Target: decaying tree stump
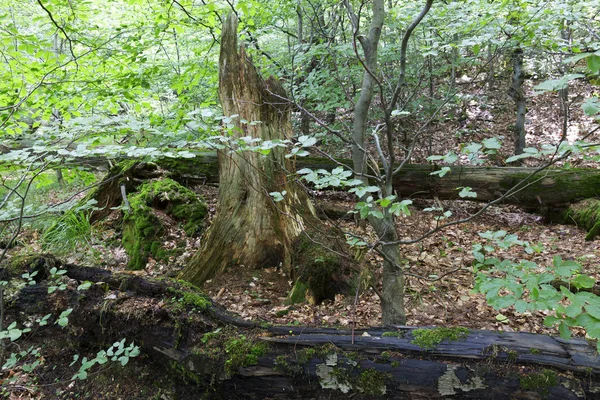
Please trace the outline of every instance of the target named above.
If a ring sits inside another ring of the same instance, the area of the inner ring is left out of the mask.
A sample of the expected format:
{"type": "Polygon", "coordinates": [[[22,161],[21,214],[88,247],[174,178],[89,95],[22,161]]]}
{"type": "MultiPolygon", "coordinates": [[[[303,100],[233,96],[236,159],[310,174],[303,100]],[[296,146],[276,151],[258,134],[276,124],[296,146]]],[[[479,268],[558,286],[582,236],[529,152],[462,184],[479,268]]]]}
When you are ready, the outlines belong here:
{"type": "MultiPolygon", "coordinates": [[[[241,264],[252,267],[280,267],[292,278],[296,278],[292,259],[296,240],[310,229],[319,230],[321,223],[318,219],[307,195],[294,180],[287,177],[294,168],[282,148],[274,147],[266,154],[232,148],[218,152],[219,172],[219,196],[216,216],[203,240],[202,248],[191,260],[182,274],[182,279],[200,285],[225,268],[241,264]]],[[[224,115],[231,116],[233,127],[230,133],[233,138],[249,137],[269,141],[292,139],[292,130],[290,112],[284,89],[278,79],[271,77],[265,81],[258,74],[243,46],[238,49],[237,30],[237,17],[232,14],[225,20],[223,28],[219,64],[219,96],[224,115]]],[[[337,262],[337,271],[341,269],[341,262],[337,262]]]]}
{"type": "MultiPolygon", "coordinates": [[[[371,328],[353,332],[339,329],[259,325],[229,314],[194,288],[171,280],[148,280],[128,274],[113,274],[102,269],[65,265],[68,289],[47,294],[47,281],[23,288],[8,310],[10,319],[24,320],[51,312],[56,315],[66,307],[72,307],[69,329],[84,333],[69,340],[86,342],[88,347],[101,346],[121,338],[136,342],[153,362],[163,366],[172,378],[204,398],[243,399],[289,399],[308,398],[323,399],[372,398],[401,399],[557,399],[597,398],[600,391],[600,360],[594,345],[582,339],[564,340],[543,335],[486,331],[470,331],[455,341],[444,340],[425,350],[413,342],[416,335],[414,327],[371,328]],[[87,292],[76,291],[82,281],[95,282],[87,292]]],[[[60,261],[42,257],[29,264],[43,272],[51,266],[60,266],[60,261]]]]}

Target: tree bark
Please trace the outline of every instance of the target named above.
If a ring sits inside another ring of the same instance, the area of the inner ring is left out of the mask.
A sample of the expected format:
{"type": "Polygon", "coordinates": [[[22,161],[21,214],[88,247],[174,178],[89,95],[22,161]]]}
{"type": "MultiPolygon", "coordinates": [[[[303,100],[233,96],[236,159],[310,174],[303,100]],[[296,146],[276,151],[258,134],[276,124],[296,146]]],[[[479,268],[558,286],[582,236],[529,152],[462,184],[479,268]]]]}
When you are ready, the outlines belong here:
{"type": "MultiPolygon", "coordinates": [[[[314,211],[306,194],[286,177],[293,167],[280,148],[275,148],[266,156],[254,152],[231,149],[218,152],[219,172],[219,198],[216,216],[199,252],[193,257],[182,274],[182,278],[196,284],[202,283],[228,266],[239,264],[256,267],[281,266],[292,277],[291,262],[292,244],[314,217],[314,211]],[[273,192],[285,193],[283,201],[276,202],[268,195],[273,192]]],[[[231,14],[224,23],[219,64],[219,95],[224,115],[232,118],[234,125],[230,135],[234,138],[249,137],[271,140],[289,139],[292,135],[289,106],[285,101],[285,91],[277,79],[272,77],[264,81],[258,74],[243,47],[238,50],[237,35],[237,18],[231,14]]]]}
{"type": "MultiPolygon", "coordinates": [[[[182,286],[177,281],[149,280],[127,274],[115,274],[102,269],[61,264],[58,260],[43,256],[28,263],[38,272],[36,285],[24,287],[8,310],[9,319],[23,322],[48,313],[58,315],[67,305],[74,310],[69,316],[69,331],[83,333],[69,336],[71,343],[79,342],[89,349],[100,348],[123,338],[138,344],[151,362],[171,374],[176,386],[190,398],[198,397],[236,399],[290,398],[345,399],[349,397],[398,399],[449,398],[474,399],[575,399],[582,395],[593,398],[600,382],[600,359],[593,345],[582,339],[564,340],[550,336],[513,332],[471,331],[458,341],[443,341],[426,350],[413,343],[415,327],[373,328],[351,331],[328,328],[258,326],[228,313],[193,288],[182,286]],[[248,340],[251,346],[268,344],[258,357],[236,364],[231,340],[248,340]],[[69,283],[66,290],[48,294],[46,278],[51,267],[65,268],[69,283]],[[95,283],[85,292],[76,289],[84,280],[95,283]]],[[[45,334],[64,335],[63,331],[51,322],[45,334]]]]}
{"type": "Polygon", "coordinates": [[[512,83],[509,94],[515,103],[516,107],[515,138],[515,154],[522,154],[523,150],[526,146],[525,119],[526,111],[526,104],[523,86],[525,78],[523,63],[523,50],[520,48],[516,48],[512,54],[513,74],[512,83]]]}

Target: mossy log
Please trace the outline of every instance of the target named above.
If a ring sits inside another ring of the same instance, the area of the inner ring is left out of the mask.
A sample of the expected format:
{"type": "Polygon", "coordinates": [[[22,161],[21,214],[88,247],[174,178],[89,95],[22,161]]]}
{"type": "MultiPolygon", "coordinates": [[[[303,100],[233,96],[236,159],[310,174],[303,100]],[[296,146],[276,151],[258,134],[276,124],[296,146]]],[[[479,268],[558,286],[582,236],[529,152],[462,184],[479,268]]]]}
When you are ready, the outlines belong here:
{"type": "Polygon", "coordinates": [[[600,200],[594,199],[587,199],[571,205],[565,213],[565,219],[567,222],[571,222],[588,232],[585,239],[588,240],[594,240],[600,233],[600,200]]]}
{"type": "Polygon", "coordinates": [[[139,270],[144,268],[150,255],[158,260],[167,258],[170,252],[163,248],[163,237],[166,230],[163,220],[158,217],[156,210],[160,210],[167,216],[177,221],[185,221],[184,230],[189,237],[201,233],[204,226],[207,209],[206,203],[192,191],[170,179],[166,178],[147,182],[138,187],[136,193],[129,196],[129,209],[124,212],[123,223],[122,242],[129,258],[128,269],[139,270]]]}
{"type": "MultiPolygon", "coordinates": [[[[449,171],[443,178],[430,174],[442,167],[433,165],[411,164],[405,166],[393,179],[394,190],[404,198],[428,198],[437,197],[443,200],[461,200],[459,187],[471,187],[478,196],[467,200],[486,202],[498,199],[521,182],[522,189],[506,197],[502,202],[529,208],[556,207],[562,208],[581,200],[600,196],[600,169],[569,169],[551,168],[529,178],[536,168],[520,167],[499,167],[451,166],[449,171]]],[[[218,179],[216,157],[215,153],[202,153],[191,159],[169,160],[164,167],[169,170],[174,179],[183,181],[217,183],[218,179]]],[[[310,168],[314,170],[321,169],[330,171],[342,164],[351,167],[351,160],[339,159],[337,163],[325,158],[309,158],[296,159],[296,169],[310,168]]]]}
{"type": "MultiPolygon", "coordinates": [[[[471,187],[478,197],[467,199],[472,201],[487,202],[499,198],[524,179],[530,176],[537,169],[526,167],[452,166],[447,174],[442,177],[430,174],[442,166],[423,164],[408,164],[395,176],[393,182],[394,190],[405,198],[431,198],[435,196],[443,200],[461,200],[458,187],[471,187]]],[[[552,168],[539,173],[523,182],[523,189],[504,198],[502,203],[537,209],[545,207],[565,208],[570,204],[586,199],[600,196],[600,169],[570,169],[552,168]]],[[[182,159],[166,158],[154,160],[146,165],[162,167],[168,176],[184,184],[215,184],[219,182],[219,171],[218,158],[216,152],[195,152],[195,157],[182,159]]],[[[342,164],[351,169],[352,161],[348,159],[336,159],[335,163],[331,159],[312,157],[301,157],[295,161],[296,168],[322,169],[330,171],[342,164]]],[[[68,165],[60,165],[66,169],[70,165],[109,166],[108,159],[88,157],[71,161],[68,165]]]]}
{"type": "MultiPolygon", "coordinates": [[[[463,330],[457,341],[443,340],[424,349],[413,343],[417,333],[413,327],[376,328],[355,331],[321,328],[258,325],[229,314],[193,287],[174,280],[149,280],[127,274],[115,274],[99,269],[65,264],[67,289],[48,294],[44,278],[39,278],[37,284],[23,288],[7,310],[9,320],[28,321],[34,316],[50,313],[56,315],[67,307],[71,307],[69,331],[81,333],[69,339],[93,351],[122,338],[139,344],[144,354],[154,363],[163,367],[173,380],[178,382],[178,398],[283,399],[313,398],[318,399],[376,398],[397,399],[531,399],[536,398],[557,399],[597,398],[600,391],[600,359],[593,345],[582,339],[566,340],[537,334],[463,330]],[[77,287],[83,281],[95,282],[86,292],[77,291],[77,287]]],[[[46,257],[30,263],[41,271],[60,265],[59,261],[46,257]]],[[[53,334],[60,335],[63,331],[53,324],[53,334]]]]}

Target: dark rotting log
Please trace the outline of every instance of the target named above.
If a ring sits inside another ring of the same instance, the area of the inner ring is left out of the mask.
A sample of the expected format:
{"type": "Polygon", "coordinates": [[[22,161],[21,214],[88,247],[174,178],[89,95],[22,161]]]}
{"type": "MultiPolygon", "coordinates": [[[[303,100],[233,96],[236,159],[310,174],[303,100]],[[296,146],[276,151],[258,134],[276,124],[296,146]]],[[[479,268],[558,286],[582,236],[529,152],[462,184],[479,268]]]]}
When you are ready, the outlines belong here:
{"type": "MultiPolygon", "coordinates": [[[[527,399],[536,398],[557,399],[596,398],[600,389],[600,361],[594,345],[582,339],[563,340],[559,338],[528,333],[483,331],[473,330],[457,341],[443,341],[429,349],[422,349],[413,342],[415,327],[378,327],[352,331],[329,328],[284,326],[261,326],[228,313],[212,301],[200,297],[198,290],[174,280],[153,280],[130,274],[117,274],[94,268],[66,265],[67,290],[48,295],[45,282],[25,287],[9,309],[9,318],[19,319],[72,307],[70,325],[84,333],[70,340],[80,341],[90,347],[102,345],[124,337],[139,344],[146,355],[189,389],[209,398],[245,399],[288,398],[345,399],[352,395],[358,398],[415,399],[527,399]],[[227,338],[250,340],[253,347],[265,343],[269,346],[250,362],[232,365],[235,352],[227,338]],[[85,280],[94,283],[87,292],[76,291],[77,286],[85,280]],[[210,342],[220,330],[223,342],[210,342]]],[[[28,265],[62,266],[60,261],[48,258],[44,261],[33,262],[28,265]]]]}

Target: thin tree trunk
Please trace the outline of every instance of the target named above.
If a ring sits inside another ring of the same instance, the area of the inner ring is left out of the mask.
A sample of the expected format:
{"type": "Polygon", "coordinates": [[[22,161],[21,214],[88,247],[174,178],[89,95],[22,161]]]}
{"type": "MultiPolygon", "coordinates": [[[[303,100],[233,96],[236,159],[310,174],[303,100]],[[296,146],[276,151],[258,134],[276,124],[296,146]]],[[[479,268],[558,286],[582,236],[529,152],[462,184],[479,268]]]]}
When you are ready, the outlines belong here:
{"type": "MultiPolygon", "coordinates": [[[[218,152],[220,189],[217,214],[203,242],[202,248],[190,261],[181,277],[198,285],[229,266],[239,264],[255,267],[266,267],[281,266],[291,276],[293,271],[291,265],[292,243],[305,228],[308,220],[315,218],[313,209],[306,194],[287,178],[287,173],[293,169],[282,149],[274,148],[267,156],[248,151],[223,150],[218,152]],[[284,200],[276,202],[268,195],[274,191],[283,194],[284,200]]],[[[219,66],[219,96],[225,116],[237,115],[231,135],[235,138],[249,136],[266,140],[290,139],[292,132],[289,110],[284,89],[277,79],[262,80],[242,46],[238,53],[237,34],[237,18],[231,14],[224,23],[219,66]],[[261,121],[257,125],[242,121],[261,121]]]]}
{"type": "Polygon", "coordinates": [[[515,154],[522,154],[523,150],[526,146],[525,126],[526,104],[523,86],[525,78],[523,68],[523,60],[524,62],[523,51],[521,48],[516,48],[513,52],[512,56],[513,72],[512,85],[509,91],[509,94],[515,103],[516,107],[516,118],[514,134],[515,134],[515,154]]]}
{"type": "MultiPolygon", "coordinates": [[[[566,141],[568,132],[568,126],[570,115],[569,92],[569,83],[567,82],[564,88],[559,91],[559,95],[561,103],[562,128],[561,141],[566,141]]],[[[570,50],[571,39],[571,35],[572,31],[568,22],[565,22],[561,31],[561,36],[564,41],[568,44],[570,50]]],[[[569,68],[567,64],[563,62],[565,57],[560,57],[559,64],[559,72],[563,75],[568,73],[569,68]]]]}

